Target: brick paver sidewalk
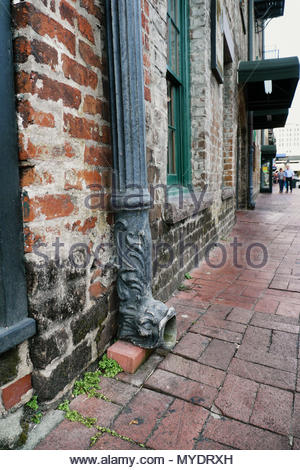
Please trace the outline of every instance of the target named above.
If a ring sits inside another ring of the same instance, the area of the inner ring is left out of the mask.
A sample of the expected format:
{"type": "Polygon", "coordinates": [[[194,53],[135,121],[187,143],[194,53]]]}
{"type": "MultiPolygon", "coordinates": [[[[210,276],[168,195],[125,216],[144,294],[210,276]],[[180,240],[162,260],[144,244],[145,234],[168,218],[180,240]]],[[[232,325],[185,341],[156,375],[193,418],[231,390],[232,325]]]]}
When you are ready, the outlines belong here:
{"type": "MultiPolygon", "coordinates": [[[[209,264],[205,262],[191,273],[192,279],[185,281],[187,290],[180,290],[168,303],[175,306],[177,312],[178,342],[173,352],[164,357],[156,351],[134,375],[119,374],[118,379],[101,379],[102,391],[112,402],[80,396],[73,400],[71,407],[86,416],[97,417],[97,425],[106,426],[123,436],[131,438],[133,442],[106,433],[102,435],[92,449],[142,449],[137,443],[142,443],[149,449],[300,449],[299,313],[300,309],[300,189],[296,189],[293,194],[277,194],[276,187],[274,195],[260,195],[256,210],[251,212],[239,212],[237,223],[228,240],[219,240],[223,247],[217,247],[211,254],[209,264]],[[227,253],[226,264],[218,268],[211,266],[220,264],[227,253]]],[[[36,449],[89,449],[90,439],[97,430],[64,420],[38,445],[36,449]]]]}

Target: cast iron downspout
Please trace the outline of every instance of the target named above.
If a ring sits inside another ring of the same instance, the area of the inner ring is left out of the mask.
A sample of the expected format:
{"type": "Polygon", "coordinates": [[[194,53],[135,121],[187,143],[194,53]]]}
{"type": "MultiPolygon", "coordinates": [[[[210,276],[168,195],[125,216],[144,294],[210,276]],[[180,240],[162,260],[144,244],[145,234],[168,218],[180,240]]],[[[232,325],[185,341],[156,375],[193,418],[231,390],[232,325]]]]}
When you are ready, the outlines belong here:
{"type": "Polygon", "coordinates": [[[115,215],[115,237],[118,259],[118,268],[117,289],[120,302],[119,313],[119,338],[127,340],[139,346],[150,349],[158,347],[169,349],[174,346],[176,339],[176,323],[175,310],[158,301],[153,299],[151,290],[152,270],[152,243],[149,222],[150,195],[148,190],[145,141],[144,77],[143,70],[141,12],[140,0],[106,0],[107,41],[110,87],[110,99],[113,159],[114,164],[112,204],[115,215]]]}
{"type": "MultiPolygon", "coordinates": [[[[253,200],[253,157],[254,153],[253,134],[253,111],[248,111],[248,131],[249,147],[248,170],[248,209],[255,209],[255,203],[253,200]]],[[[253,34],[254,12],[254,0],[249,0],[248,7],[248,60],[251,61],[253,60],[253,34]]]]}

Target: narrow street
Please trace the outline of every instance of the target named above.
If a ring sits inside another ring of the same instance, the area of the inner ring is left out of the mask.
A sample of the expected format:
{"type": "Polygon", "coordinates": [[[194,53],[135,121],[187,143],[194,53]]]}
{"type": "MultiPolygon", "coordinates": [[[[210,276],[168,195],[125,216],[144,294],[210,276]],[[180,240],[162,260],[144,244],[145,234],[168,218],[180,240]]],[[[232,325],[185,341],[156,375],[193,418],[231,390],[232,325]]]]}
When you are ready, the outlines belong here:
{"type": "MultiPolygon", "coordinates": [[[[137,444],[144,444],[144,449],[300,449],[300,382],[299,359],[300,269],[300,189],[296,188],[292,194],[278,194],[278,184],[272,194],[260,194],[255,211],[238,211],[236,224],[230,236],[220,242],[206,261],[190,273],[191,277],[169,301],[177,310],[178,342],[174,350],[165,356],[159,352],[153,353],[144,365],[133,375],[122,373],[113,379],[102,378],[100,391],[109,398],[110,402],[81,395],[72,401],[71,408],[85,415],[97,418],[97,425],[107,427],[116,432],[119,436],[103,433],[91,449],[143,449],[137,444]]],[[[96,428],[88,428],[77,422],[64,420],[37,445],[35,449],[90,449],[90,437],[97,433],[96,428]]]]}

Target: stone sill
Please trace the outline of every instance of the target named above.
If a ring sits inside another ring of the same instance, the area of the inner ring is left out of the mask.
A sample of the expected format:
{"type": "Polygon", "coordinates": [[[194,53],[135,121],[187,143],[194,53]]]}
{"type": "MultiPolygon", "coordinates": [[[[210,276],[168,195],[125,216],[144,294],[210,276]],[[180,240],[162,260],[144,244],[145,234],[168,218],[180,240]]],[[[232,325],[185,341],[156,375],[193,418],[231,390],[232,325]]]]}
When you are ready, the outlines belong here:
{"type": "Polygon", "coordinates": [[[208,208],[213,204],[214,198],[212,194],[205,194],[204,198],[201,202],[201,192],[195,192],[195,198],[199,201],[200,199],[199,207],[198,208],[189,193],[183,196],[182,207],[179,207],[179,203],[178,196],[170,196],[169,201],[164,210],[163,215],[163,219],[167,224],[172,225],[184,220],[203,211],[208,208]]]}
{"type": "Polygon", "coordinates": [[[0,327],[0,354],[7,351],[12,348],[20,344],[27,339],[33,336],[36,332],[36,323],[34,319],[30,318],[25,318],[19,322],[9,327],[0,327]]]}
{"type": "Polygon", "coordinates": [[[234,196],[234,192],[232,187],[224,187],[222,188],[222,192],[221,196],[223,202],[225,200],[231,198],[234,196]]]}

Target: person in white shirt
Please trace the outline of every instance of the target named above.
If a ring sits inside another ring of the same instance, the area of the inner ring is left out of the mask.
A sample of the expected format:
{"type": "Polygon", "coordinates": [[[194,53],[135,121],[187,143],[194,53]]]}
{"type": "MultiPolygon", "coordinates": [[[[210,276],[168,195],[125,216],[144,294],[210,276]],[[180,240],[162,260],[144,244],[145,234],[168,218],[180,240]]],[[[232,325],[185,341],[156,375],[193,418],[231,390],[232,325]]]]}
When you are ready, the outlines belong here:
{"type": "Polygon", "coordinates": [[[290,191],[292,194],[293,184],[293,180],[294,174],[293,170],[291,170],[289,165],[287,165],[284,173],[286,185],[286,192],[288,193],[290,187],[290,191]]]}

